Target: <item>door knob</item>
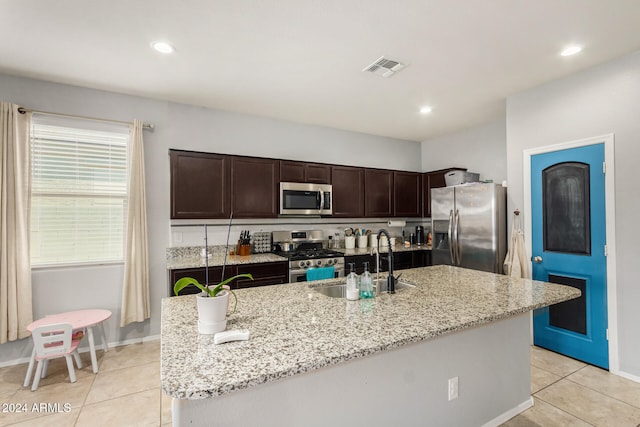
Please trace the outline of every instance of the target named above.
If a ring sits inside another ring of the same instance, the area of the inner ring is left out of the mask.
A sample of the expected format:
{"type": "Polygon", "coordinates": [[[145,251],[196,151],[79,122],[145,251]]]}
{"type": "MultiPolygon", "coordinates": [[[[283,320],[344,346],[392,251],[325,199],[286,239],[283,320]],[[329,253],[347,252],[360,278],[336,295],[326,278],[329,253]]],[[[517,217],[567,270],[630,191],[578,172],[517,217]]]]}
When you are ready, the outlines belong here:
{"type": "Polygon", "coordinates": [[[535,256],[534,258],[534,262],[537,263],[541,263],[542,261],[542,257],[538,256],[535,256]]]}

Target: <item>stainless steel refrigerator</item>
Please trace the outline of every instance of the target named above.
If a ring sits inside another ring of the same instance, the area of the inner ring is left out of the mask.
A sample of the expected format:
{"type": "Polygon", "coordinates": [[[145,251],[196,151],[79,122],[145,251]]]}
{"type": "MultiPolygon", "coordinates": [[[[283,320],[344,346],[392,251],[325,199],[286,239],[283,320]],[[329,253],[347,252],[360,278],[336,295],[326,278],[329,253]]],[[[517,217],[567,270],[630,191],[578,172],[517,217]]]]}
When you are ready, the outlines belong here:
{"type": "Polygon", "coordinates": [[[503,264],[507,249],[506,220],[506,187],[491,183],[471,183],[462,185],[431,189],[432,249],[432,258],[434,266],[444,264],[503,274],[503,264]]]}

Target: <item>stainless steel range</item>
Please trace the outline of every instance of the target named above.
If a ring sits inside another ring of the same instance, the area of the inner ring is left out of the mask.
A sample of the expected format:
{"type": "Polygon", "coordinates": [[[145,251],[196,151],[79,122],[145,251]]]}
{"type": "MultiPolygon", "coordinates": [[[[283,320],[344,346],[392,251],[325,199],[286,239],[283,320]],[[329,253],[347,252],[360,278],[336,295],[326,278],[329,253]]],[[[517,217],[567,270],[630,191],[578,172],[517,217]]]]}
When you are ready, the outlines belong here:
{"type": "Polygon", "coordinates": [[[344,254],[330,249],[323,248],[323,233],[319,230],[306,230],[302,231],[275,231],[271,234],[274,246],[274,253],[289,259],[289,282],[299,282],[306,281],[306,273],[307,269],[314,267],[316,268],[334,266],[334,277],[344,277],[344,254]]]}

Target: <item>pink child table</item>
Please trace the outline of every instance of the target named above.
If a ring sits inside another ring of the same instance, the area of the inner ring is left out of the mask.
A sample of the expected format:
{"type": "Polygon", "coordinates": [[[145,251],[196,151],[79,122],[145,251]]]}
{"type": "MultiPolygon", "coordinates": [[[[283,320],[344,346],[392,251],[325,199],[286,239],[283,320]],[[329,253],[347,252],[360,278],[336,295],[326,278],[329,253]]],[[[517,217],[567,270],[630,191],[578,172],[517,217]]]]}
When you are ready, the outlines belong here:
{"type": "MultiPolygon", "coordinates": [[[[106,353],[108,348],[103,322],[110,318],[112,314],[111,311],[102,309],[90,309],[88,310],[81,310],[61,313],[47,316],[33,322],[27,326],[27,330],[31,332],[38,327],[52,324],[65,323],[71,324],[74,331],[86,329],[89,343],[93,372],[97,374],[98,370],[93,331],[94,326],[100,326],[102,344],[106,353]]],[[[35,347],[29,364],[28,373],[32,370],[35,358],[35,347]]]]}

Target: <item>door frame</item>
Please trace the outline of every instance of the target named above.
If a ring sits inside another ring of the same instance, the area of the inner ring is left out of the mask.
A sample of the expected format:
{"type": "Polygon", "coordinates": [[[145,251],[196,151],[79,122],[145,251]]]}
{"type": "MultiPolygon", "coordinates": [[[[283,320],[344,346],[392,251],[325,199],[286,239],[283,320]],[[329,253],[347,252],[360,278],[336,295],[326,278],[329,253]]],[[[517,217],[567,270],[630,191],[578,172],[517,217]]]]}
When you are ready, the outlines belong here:
{"type": "MultiPolygon", "coordinates": [[[[604,143],[604,155],[606,167],[605,180],[606,229],[606,238],[607,254],[606,258],[607,278],[607,302],[608,336],[609,372],[619,375],[619,360],[617,314],[616,258],[615,225],[615,179],[614,156],[614,133],[599,136],[533,148],[523,150],[523,182],[524,212],[532,213],[531,196],[531,156],[561,150],[581,147],[600,143],[604,143]]],[[[526,246],[528,258],[531,259],[532,251],[532,226],[531,215],[526,215],[524,220],[526,246]]]]}

